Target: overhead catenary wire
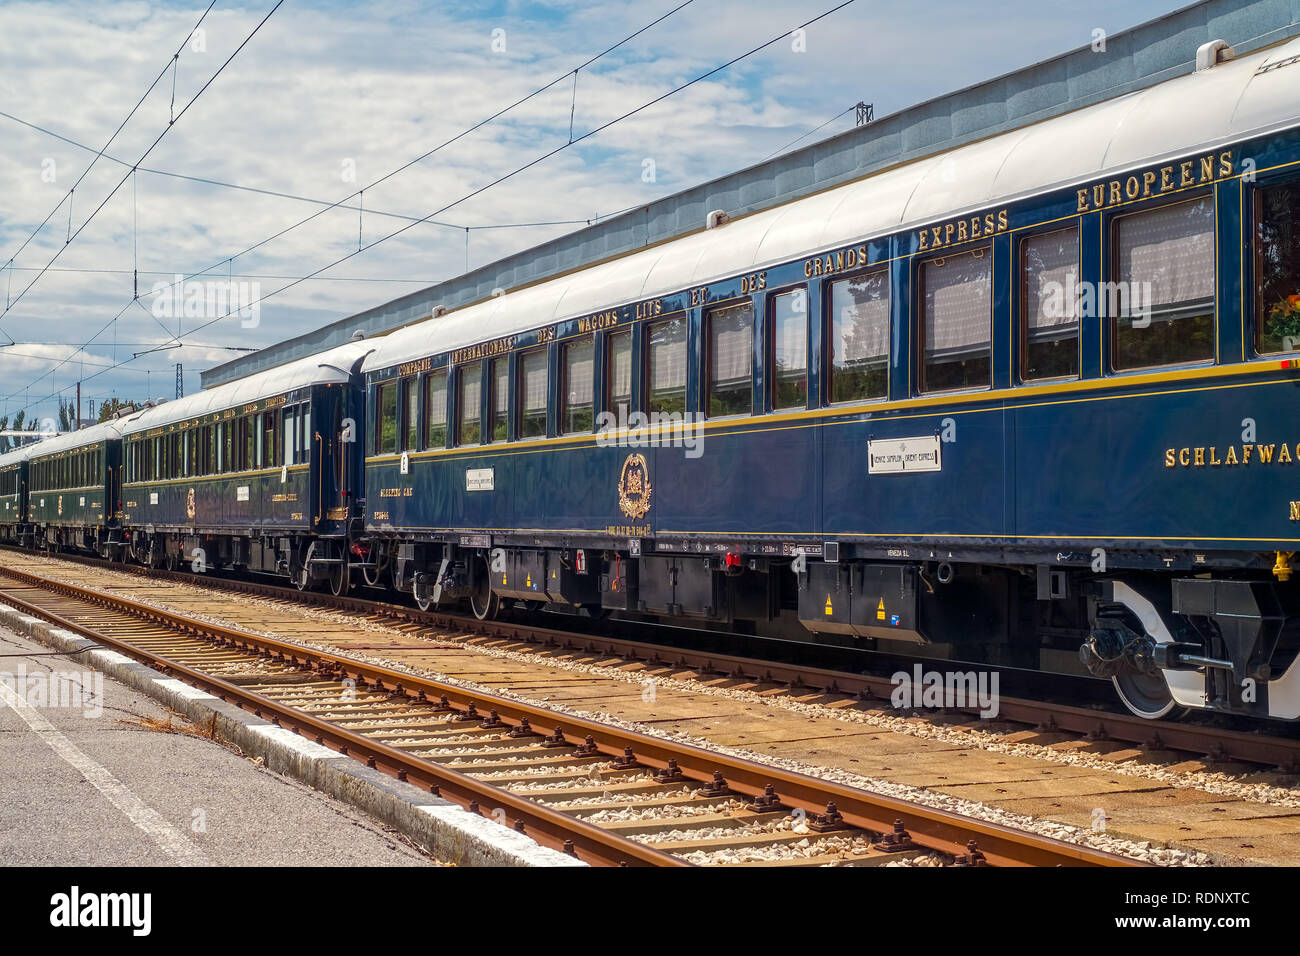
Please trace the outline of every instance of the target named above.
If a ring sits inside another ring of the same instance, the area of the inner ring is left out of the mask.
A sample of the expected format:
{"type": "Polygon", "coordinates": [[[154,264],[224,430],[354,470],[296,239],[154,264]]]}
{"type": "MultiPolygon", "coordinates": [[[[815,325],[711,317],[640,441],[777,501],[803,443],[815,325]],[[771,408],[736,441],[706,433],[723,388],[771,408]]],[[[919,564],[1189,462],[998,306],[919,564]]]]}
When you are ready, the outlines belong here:
{"type": "MultiPolygon", "coordinates": [[[[147,148],[134,165],[137,165],[149,156],[165,136],[203,94],[260,30],[285,0],[277,0],[271,9],[213,74],[189,100],[147,148]]],[[[67,248],[71,241],[78,237],[81,233],[107,204],[131,175],[130,172],[122,178],[69,238],[67,243],[57,251],[47,264],[18,295],[5,310],[5,314],[12,309],[41,278],[67,248]]]]}
{"type": "MultiPolygon", "coordinates": [[[[144,160],[153,150],[174,125],[210,87],[213,83],[261,29],[285,1],[278,0],[271,9],[190,99],[181,110],[145,151],[135,165],[144,160]]],[[[12,309],[52,266],[67,247],[65,243],[7,307],[5,313],[12,309]]],[[[133,173],[129,172],[109,193],[69,239],[69,243],[78,236],[112,198],[133,173]]],[[[96,337],[110,325],[114,324],[137,299],[133,299],[108,323],[97,333],[96,337]]],[[[51,376],[61,364],[48,372],[51,376]]],[[[9,336],[11,345],[17,343],[9,336]]]]}
{"type": "MultiPolygon", "coordinates": [[[[67,199],[71,206],[71,195],[84,179],[142,105],[183,49],[185,44],[202,23],[215,4],[216,0],[211,0],[175,54],[162,69],[137,102],[83,171],[68,192],[10,257],[10,261],[14,260],[40,232],[67,199]]],[[[7,305],[5,310],[6,314],[11,306],[7,305]]],[[[69,218],[72,211],[69,207],[69,218]]]]}
{"type": "MultiPolygon", "coordinates": [[[[595,128],[569,142],[563,143],[430,213],[426,219],[451,209],[541,163],[553,156],[630,118],[682,91],[786,38],[789,33],[783,32],[777,36],[595,128]]],[[[363,249],[348,253],[304,277],[293,281],[261,297],[252,304],[258,304],[293,287],[301,282],[403,233],[419,223],[410,223],[366,245],[363,249]]],[[[800,25],[797,29],[803,29],[852,4],[855,0],[844,1],[800,25]]],[[[206,328],[230,316],[234,312],[228,312],[199,325],[192,332],[206,328]]]]}
{"type": "MultiPolygon", "coordinates": [[[[321,215],[339,206],[360,193],[361,189],[371,188],[401,173],[434,154],[492,122],[498,118],[550,89],[570,75],[568,70],[543,86],[538,88],[453,136],[372,182],[351,193],[338,202],[332,203],[301,220],[260,241],[236,254],[236,257],[250,253],[263,246],[314,220],[321,215]]],[[[695,0],[685,0],[632,33],[624,37],[581,63],[574,69],[581,69],[591,65],[670,17],[691,4],[695,0]]],[[[182,277],[181,282],[205,275],[218,266],[224,261],[229,262],[229,257],[198,272],[189,274],[182,277]]],[[[91,343],[111,325],[115,328],[116,318],[103,326],[87,344],[91,343]]],[[[411,221],[411,226],[432,221],[431,217],[426,216],[411,221]]],[[[307,281],[316,278],[314,274],[310,276],[302,277],[299,281],[307,281]]],[[[57,366],[44,374],[52,374],[57,370],[57,366]]],[[[139,161],[131,166],[138,169],[139,161]]],[[[41,275],[50,268],[48,263],[41,275]]],[[[170,288],[174,288],[178,283],[174,282],[170,288]]],[[[118,318],[126,311],[125,306],[118,318]]],[[[45,376],[43,375],[35,381],[38,381],[45,376]]],[[[281,4],[277,3],[276,8],[281,4]]]]}
{"type": "MultiPolygon", "coordinates": [[[[310,273],[262,296],[245,306],[257,305],[351,258],[407,231],[415,226],[467,201],[560,153],[638,114],[755,54],[785,39],[789,34],[784,31],[770,39],[615,118],[590,130],[573,140],[562,144],[456,199],[425,216],[367,244],[361,249],[348,253],[310,273]]],[[[800,24],[797,29],[804,29],[852,4],[855,0],[845,0],[800,24]]],[[[192,335],[233,315],[235,310],[229,310],[222,315],[200,324],[187,334],[192,335]]],[[[88,378],[93,379],[110,370],[104,369],[88,378]]],[[[139,355],[149,355],[152,351],[145,351],[139,355]]]]}
{"type": "MultiPolygon", "coordinates": [[[[136,172],[253,194],[351,211],[361,211],[360,205],[350,205],[345,201],[331,201],[288,192],[143,166],[133,167],[131,162],[105,152],[104,158],[117,164],[133,168],[136,172]]],[[[380,209],[373,206],[364,210],[372,216],[397,219],[414,222],[420,222],[456,230],[469,229],[474,231],[587,224],[625,212],[634,207],[585,219],[571,219],[522,222],[470,224],[421,219],[416,216],[380,209]]],[[[23,119],[0,109],[0,118],[4,118],[85,151],[96,152],[94,148],[43,126],[23,119]]],[[[35,267],[26,267],[26,271],[34,271],[35,267]]]]}
{"type": "MultiPolygon", "coordinates": [[[[540,155],[526,163],[432,212],[426,219],[459,205],[580,142],[584,141],[684,90],[785,39],[789,33],[783,32],[778,35],[613,119],[589,131],[571,142],[564,143],[540,155]]],[[[259,304],[317,275],[414,227],[417,223],[410,223],[368,244],[361,250],[350,252],[328,264],[261,297],[244,307],[259,304]]],[[[844,1],[801,24],[797,29],[804,29],[852,4],[855,0],[844,1]]],[[[187,334],[192,335],[229,317],[234,311],[228,311],[222,315],[200,324],[187,334]]],[[[96,378],[110,370],[106,369],[92,374],[87,380],[96,378]]],[[[149,355],[152,351],[144,351],[138,355],[149,355]]]]}

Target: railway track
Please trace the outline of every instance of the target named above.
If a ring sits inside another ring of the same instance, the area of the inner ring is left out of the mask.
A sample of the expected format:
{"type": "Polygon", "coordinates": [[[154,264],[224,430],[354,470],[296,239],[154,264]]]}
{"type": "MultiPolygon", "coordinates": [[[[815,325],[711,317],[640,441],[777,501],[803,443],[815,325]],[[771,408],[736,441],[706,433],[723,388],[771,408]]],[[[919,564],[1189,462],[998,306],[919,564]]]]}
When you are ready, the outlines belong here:
{"type": "MultiPolygon", "coordinates": [[[[59,559],[184,584],[367,615],[392,622],[453,630],[473,636],[519,641],[552,649],[614,655],[625,660],[670,664],[736,678],[836,694],[854,695],[864,700],[888,699],[895,685],[885,676],[785,663],[755,657],[646,642],[624,637],[575,632],[512,620],[480,621],[471,615],[439,610],[428,611],[374,599],[298,590],[257,581],[200,575],[114,563],[86,556],[59,555],[59,559]]],[[[1146,720],[1131,714],[1003,695],[999,697],[999,719],[1044,731],[1133,744],[1148,751],[1176,751],[1220,761],[1239,761],[1291,774],[1300,773],[1300,737],[1248,732],[1203,721],[1146,720]]],[[[954,714],[978,714],[978,704],[950,709],[954,714]]],[[[33,552],[5,548],[28,556],[33,552]]]]}
{"type": "Polygon", "coordinates": [[[960,865],[1140,866],[1137,860],[613,726],[282,640],[241,631],[167,611],[124,597],[11,567],[0,569],[0,602],[117,650],[398,779],[405,780],[593,864],[670,866],[687,864],[874,865],[925,856],[960,865]]]}

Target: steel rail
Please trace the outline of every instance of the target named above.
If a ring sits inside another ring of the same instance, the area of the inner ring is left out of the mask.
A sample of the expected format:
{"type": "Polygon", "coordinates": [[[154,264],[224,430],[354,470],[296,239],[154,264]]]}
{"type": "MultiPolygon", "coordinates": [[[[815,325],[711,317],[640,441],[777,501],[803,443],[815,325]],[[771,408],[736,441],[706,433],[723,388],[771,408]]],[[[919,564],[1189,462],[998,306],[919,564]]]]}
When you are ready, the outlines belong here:
{"type": "MultiPolygon", "coordinates": [[[[580,739],[595,753],[618,758],[630,756],[642,767],[681,774],[684,779],[713,784],[719,772],[730,790],[743,796],[762,797],[771,788],[784,808],[801,810],[814,821],[833,803],[845,824],[886,835],[902,827],[915,845],[955,857],[963,856],[973,840],[988,864],[1010,866],[1141,866],[1140,860],[872,792],[579,717],[340,655],[203,621],[13,568],[2,568],[0,574],[26,584],[236,648],[261,653],[290,665],[315,668],[334,679],[355,679],[358,685],[444,706],[485,718],[493,714],[504,723],[580,739]]],[[[395,776],[404,770],[408,778],[445,780],[449,788],[502,803],[508,796],[515,814],[534,814],[533,826],[546,833],[562,819],[564,828],[579,833],[572,819],[442,767],[438,767],[338,728],[148,651],[61,619],[54,623],[148,660],[236,699],[244,699],[294,726],[301,723],[327,741],[348,738],[346,754],[365,756],[377,769],[395,776]]],[[[630,843],[589,825],[582,837],[599,846],[630,843]]],[[[634,843],[645,855],[636,862],[659,862],[649,854],[681,864],[682,860],[634,843]]],[[[0,601],[27,604],[28,612],[52,619],[57,616],[2,592],[0,601]]]]}
{"type": "MultiPolygon", "coordinates": [[[[830,693],[854,694],[863,699],[888,699],[896,685],[885,677],[645,642],[623,637],[587,634],[513,621],[485,621],[448,611],[426,611],[371,599],[306,591],[259,582],[220,578],[115,563],[80,555],[59,555],[59,559],[207,588],[355,612],[378,614],[394,620],[461,631],[489,638],[514,639],[572,650],[603,651],[630,659],[692,667],[745,679],[813,688],[830,693]]],[[[1132,714],[1000,695],[998,719],[1038,727],[1044,731],[1085,735],[1094,740],[1114,740],[1149,749],[1169,749],[1275,767],[1287,773],[1300,772],[1300,737],[1286,737],[1176,721],[1145,719],[1132,714]]],[[[956,713],[979,714],[979,704],[948,708],[956,713]]]]}

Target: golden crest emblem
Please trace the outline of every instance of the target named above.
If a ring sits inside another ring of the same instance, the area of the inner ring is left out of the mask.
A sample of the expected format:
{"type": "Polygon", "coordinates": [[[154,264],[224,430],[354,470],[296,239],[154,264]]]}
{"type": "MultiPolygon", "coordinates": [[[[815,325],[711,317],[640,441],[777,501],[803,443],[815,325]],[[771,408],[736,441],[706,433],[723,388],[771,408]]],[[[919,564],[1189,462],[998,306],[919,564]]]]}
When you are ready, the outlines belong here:
{"type": "Polygon", "coordinates": [[[637,520],[645,516],[650,509],[652,489],[647,462],[643,454],[635,453],[629,455],[623,464],[618,484],[619,506],[622,513],[630,519],[637,520]]]}
{"type": "Polygon", "coordinates": [[[59,494],[57,501],[57,515],[62,517],[63,513],[63,496],[59,494]]]}
{"type": "Polygon", "coordinates": [[[196,511],[195,490],[192,488],[188,491],[186,507],[187,518],[192,521],[195,517],[196,511]]]}

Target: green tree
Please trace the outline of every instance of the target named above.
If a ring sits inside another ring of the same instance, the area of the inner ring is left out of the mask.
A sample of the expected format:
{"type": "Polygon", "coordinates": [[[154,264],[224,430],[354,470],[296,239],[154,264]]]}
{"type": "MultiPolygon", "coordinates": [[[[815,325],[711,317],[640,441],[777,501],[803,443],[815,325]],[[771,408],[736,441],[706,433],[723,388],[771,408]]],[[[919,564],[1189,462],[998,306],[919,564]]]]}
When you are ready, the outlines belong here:
{"type": "Polygon", "coordinates": [[[101,423],[112,420],[118,412],[127,409],[138,407],[135,403],[122,401],[114,396],[101,403],[99,413],[97,418],[97,422],[101,423]]]}

